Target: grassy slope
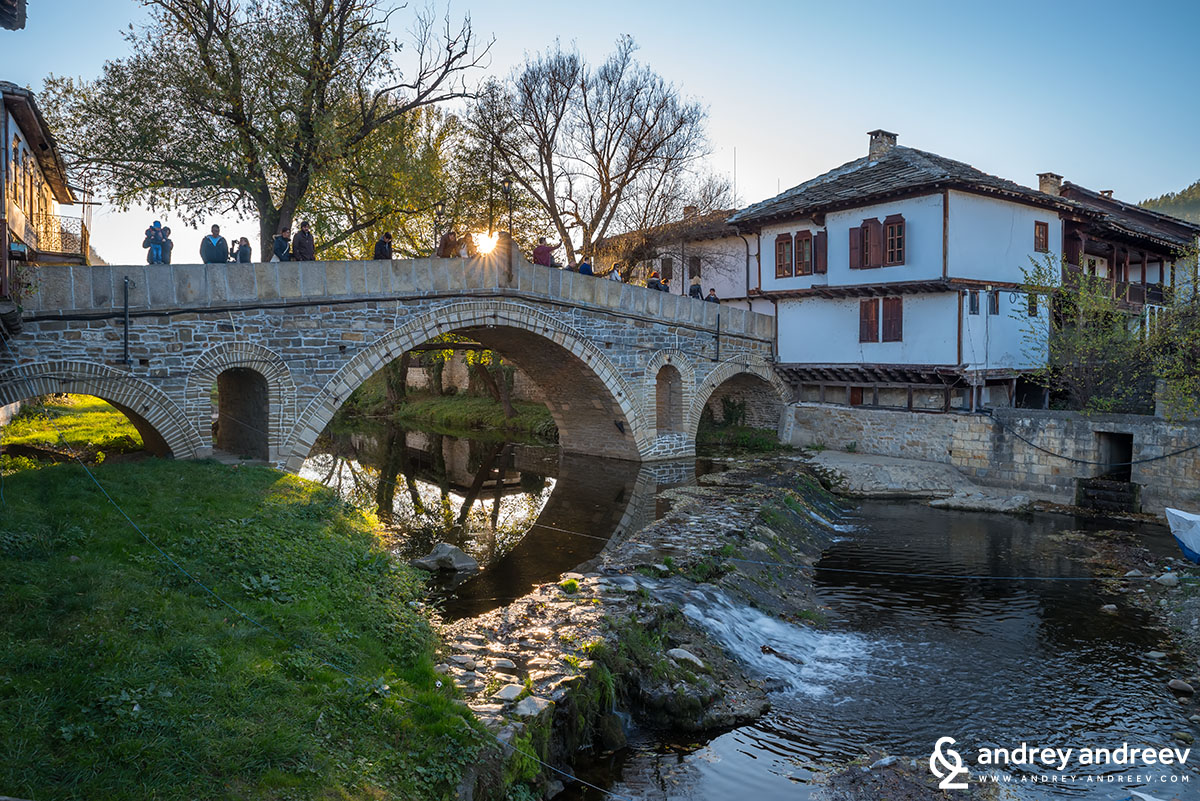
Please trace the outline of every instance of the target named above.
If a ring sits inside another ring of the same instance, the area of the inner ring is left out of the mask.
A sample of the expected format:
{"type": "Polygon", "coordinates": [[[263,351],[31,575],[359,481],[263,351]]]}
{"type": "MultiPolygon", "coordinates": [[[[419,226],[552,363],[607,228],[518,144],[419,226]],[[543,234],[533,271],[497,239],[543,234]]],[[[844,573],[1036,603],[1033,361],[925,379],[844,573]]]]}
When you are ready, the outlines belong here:
{"type": "Polygon", "coordinates": [[[780,443],[776,431],[745,426],[725,426],[707,425],[702,422],[697,434],[697,449],[703,455],[717,455],[726,453],[767,452],[786,450],[790,447],[780,443]]]}
{"type": "Polygon", "coordinates": [[[512,401],[518,415],[510,419],[504,417],[502,405],[489,396],[461,393],[442,396],[423,392],[410,392],[405,403],[393,406],[386,399],[382,373],[376,373],[351,394],[342,408],[343,413],[379,417],[390,417],[399,422],[409,421],[430,424],[446,431],[455,433],[485,430],[529,433],[544,439],[553,439],[557,432],[549,411],[543,404],[521,401],[512,401]]]}
{"type": "Polygon", "coordinates": [[[125,416],[103,400],[85,394],[45,397],[42,402],[25,404],[16,418],[0,430],[0,443],[22,445],[66,452],[58,433],[68,445],[82,456],[97,457],[101,452],[106,454],[138,451],[143,445],[140,436],[125,416]]]}
{"type": "Polygon", "coordinates": [[[432,670],[433,635],[422,615],[408,604],[422,593],[420,581],[407,567],[394,567],[373,535],[372,521],[341,503],[323,487],[268,469],[151,460],[93,467],[104,488],[179,562],[233,604],[302,647],[296,650],[247,623],[176,571],[137,535],[76,465],[7,472],[0,518],[0,726],[6,745],[0,752],[0,792],[29,798],[182,799],[200,798],[369,799],[439,798],[450,795],[463,765],[473,759],[475,739],[432,670]],[[320,661],[329,660],[377,685],[352,684],[320,661]],[[405,704],[398,696],[416,697],[422,705],[405,704]]]}
{"type": "Polygon", "coordinates": [[[392,417],[398,421],[415,421],[433,424],[447,429],[460,430],[505,430],[552,436],[556,430],[547,408],[540,404],[518,401],[512,402],[517,414],[514,418],[505,418],[502,406],[489,397],[469,395],[447,396],[414,396],[406,403],[396,408],[392,417]]]}

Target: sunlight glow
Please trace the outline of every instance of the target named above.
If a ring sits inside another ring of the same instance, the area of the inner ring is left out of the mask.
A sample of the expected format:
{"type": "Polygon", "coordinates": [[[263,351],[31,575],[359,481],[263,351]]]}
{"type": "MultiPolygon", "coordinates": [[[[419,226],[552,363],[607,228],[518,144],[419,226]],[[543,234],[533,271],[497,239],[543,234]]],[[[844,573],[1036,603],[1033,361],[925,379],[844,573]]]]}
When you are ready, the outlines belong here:
{"type": "Polygon", "coordinates": [[[473,233],[472,236],[476,250],[480,255],[485,255],[493,251],[498,242],[499,232],[493,232],[490,236],[486,233],[473,233]]]}

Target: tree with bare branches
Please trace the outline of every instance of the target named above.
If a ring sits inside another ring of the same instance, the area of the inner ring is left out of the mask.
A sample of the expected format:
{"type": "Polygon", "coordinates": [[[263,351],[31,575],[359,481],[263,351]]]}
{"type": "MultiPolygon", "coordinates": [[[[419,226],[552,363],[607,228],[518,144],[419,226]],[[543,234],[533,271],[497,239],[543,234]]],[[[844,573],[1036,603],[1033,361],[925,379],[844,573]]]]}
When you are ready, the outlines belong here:
{"type": "Polygon", "coordinates": [[[567,263],[574,266],[580,255],[589,254],[596,241],[659,210],[663,198],[698,171],[708,148],[705,131],[706,111],[700,104],[683,98],[677,88],[633,57],[637,47],[631,37],[620,38],[613,53],[599,66],[589,65],[579,53],[556,44],[546,52],[527,59],[506,82],[493,81],[483,87],[472,107],[469,120],[473,133],[493,149],[519,189],[533,198],[546,216],[566,251],[567,263]]]}
{"type": "Polygon", "coordinates": [[[414,16],[409,69],[402,72],[393,56],[403,47],[389,32],[389,25],[400,8],[385,0],[218,0],[145,0],[150,22],[126,35],[133,52],[105,64],[102,76],[91,82],[51,77],[42,96],[66,155],[118,206],[127,207],[136,202],[180,211],[188,222],[214,212],[256,214],[260,224],[260,253],[269,252],[272,235],[290,224],[315,181],[349,163],[381,133],[414,110],[469,95],[465,79],[485,58],[489,46],[478,47],[469,17],[456,24],[424,13],[414,16]]]}

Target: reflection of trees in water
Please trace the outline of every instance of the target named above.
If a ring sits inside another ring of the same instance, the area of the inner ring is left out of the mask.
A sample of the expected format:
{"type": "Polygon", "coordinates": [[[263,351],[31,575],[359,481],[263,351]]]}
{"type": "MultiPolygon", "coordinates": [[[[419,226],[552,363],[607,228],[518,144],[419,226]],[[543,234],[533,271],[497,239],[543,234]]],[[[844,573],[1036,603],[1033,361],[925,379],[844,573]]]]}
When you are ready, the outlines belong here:
{"type": "Polygon", "coordinates": [[[541,475],[513,470],[514,444],[471,441],[466,465],[448,465],[446,451],[453,438],[425,432],[411,432],[389,424],[376,436],[351,435],[335,437],[323,434],[301,473],[334,489],[342,498],[363,508],[372,508],[388,529],[396,534],[393,547],[406,556],[426,551],[441,540],[457,545],[485,565],[492,563],[516,546],[548,501],[555,482],[541,475]],[[418,436],[428,447],[414,448],[418,436]]]}

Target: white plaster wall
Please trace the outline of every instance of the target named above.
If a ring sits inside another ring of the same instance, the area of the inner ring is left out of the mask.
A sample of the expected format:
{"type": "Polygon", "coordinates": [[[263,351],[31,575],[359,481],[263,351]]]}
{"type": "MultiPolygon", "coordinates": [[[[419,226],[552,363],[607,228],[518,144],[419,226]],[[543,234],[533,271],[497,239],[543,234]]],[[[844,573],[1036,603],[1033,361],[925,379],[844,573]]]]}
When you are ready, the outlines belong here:
{"type": "Polygon", "coordinates": [[[1062,224],[1056,212],[1046,209],[958,191],[949,191],[949,204],[947,248],[947,271],[949,277],[988,281],[1021,283],[1024,279],[1023,269],[1032,267],[1031,258],[1041,262],[1049,255],[1057,265],[1061,257],[1062,239],[1062,224]],[[1049,254],[1034,250],[1034,223],[1038,221],[1048,223],[1049,254]]]}
{"type": "Polygon", "coordinates": [[[765,227],[758,238],[762,257],[761,271],[763,291],[800,289],[818,285],[851,285],[938,279],[942,277],[942,195],[937,193],[827,214],[824,230],[809,220],[765,227]],[[881,221],[891,214],[903,214],[906,225],[906,242],[905,265],[867,269],[849,269],[849,230],[860,226],[865,219],[875,218],[881,221]],[[828,237],[828,274],[775,279],[774,246],[776,236],[781,233],[794,234],[801,230],[815,231],[826,230],[828,237]]]}
{"type": "Polygon", "coordinates": [[[859,343],[859,298],[825,299],[812,298],[780,300],[778,316],[779,338],[779,361],[783,363],[886,364],[952,365],[957,363],[958,308],[957,293],[905,294],[903,301],[903,341],[897,342],[859,343]]]}
{"type": "MultiPolygon", "coordinates": [[[[747,240],[735,236],[678,243],[661,250],[659,258],[640,263],[636,276],[643,281],[652,269],[661,271],[661,259],[666,256],[672,260],[671,294],[687,296],[690,283],[688,263],[692,257],[699,256],[701,260],[701,285],[704,296],[712,287],[720,298],[746,298],[748,293],[747,268],[747,240]]],[[[748,236],[749,252],[749,287],[757,287],[757,237],[748,236]]],[[[759,300],[754,305],[754,311],[773,314],[773,304],[759,300]]],[[[748,308],[745,300],[736,304],[743,308],[748,308]]]]}
{"type": "Polygon", "coordinates": [[[1033,368],[1045,363],[1046,351],[1043,339],[1048,321],[1048,312],[1045,301],[1039,302],[1037,318],[1029,318],[1026,294],[1005,289],[999,291],[999,314],[989,314],[986,292],[979,290],[979,315],[969,314],[969,292],[962,292],[962,360],[968,370],[983,370],[1001,368],[1033,368]],[[1043,343],[1032,347],[1030,337],[1035,335],[1043,343]]]}

